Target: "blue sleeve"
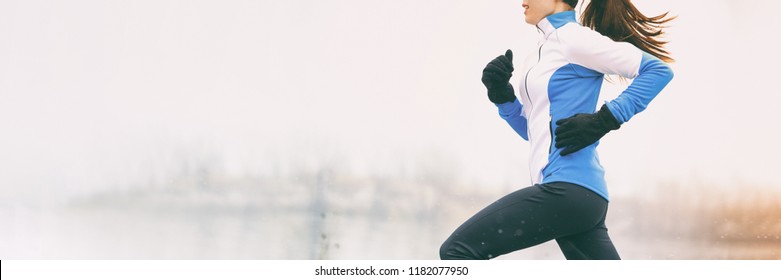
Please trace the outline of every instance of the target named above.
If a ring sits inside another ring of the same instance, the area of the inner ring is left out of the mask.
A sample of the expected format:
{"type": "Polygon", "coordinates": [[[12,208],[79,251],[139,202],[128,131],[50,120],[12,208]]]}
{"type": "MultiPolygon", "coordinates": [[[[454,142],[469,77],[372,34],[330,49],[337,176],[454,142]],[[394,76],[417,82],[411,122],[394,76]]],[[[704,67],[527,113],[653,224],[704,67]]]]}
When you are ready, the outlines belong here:
{"type": "Polygon", "coordinates": [[[522,113],[523,106],[517,99],[512,102],[508,102],[500,104],[495,104],[498,108],[499,115],[512,127],[514,131],[524,139],[528,141],[528,137],[527,120],[522,113]]]}
{"type": "Polygon", "coordinates": [[[674,76],[672,71],[667,64],[655,57],[647,53],[643,53],[642,59],[637,77],[633,81],[617,98],[607,103],[607,106],[619,123],[623,123],[627,121],[636,114],[642,112],[647,106],[670,81],[674,76]]]}

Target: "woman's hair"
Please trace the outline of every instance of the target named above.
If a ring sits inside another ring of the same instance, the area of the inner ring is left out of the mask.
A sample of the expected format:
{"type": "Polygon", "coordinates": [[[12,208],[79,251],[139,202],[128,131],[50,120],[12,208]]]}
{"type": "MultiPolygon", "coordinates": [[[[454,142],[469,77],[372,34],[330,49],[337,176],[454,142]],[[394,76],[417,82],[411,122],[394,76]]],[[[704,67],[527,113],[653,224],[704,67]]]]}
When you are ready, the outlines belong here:
{"type": "Polygon", "coordinates": [[[673,62],[674,60],[663,46],[668,42],[657,40],[663,33],[664,24],[674,19],[676,17],[667,17],[667,12],[654,17],[648,17],[644,15],[632,4],[630,0],[591,0],[580,17],[583,25],[589,27],[603,35],[608,37],[615,41],[629,42],[638,48],[666,62],[673,62]]]}

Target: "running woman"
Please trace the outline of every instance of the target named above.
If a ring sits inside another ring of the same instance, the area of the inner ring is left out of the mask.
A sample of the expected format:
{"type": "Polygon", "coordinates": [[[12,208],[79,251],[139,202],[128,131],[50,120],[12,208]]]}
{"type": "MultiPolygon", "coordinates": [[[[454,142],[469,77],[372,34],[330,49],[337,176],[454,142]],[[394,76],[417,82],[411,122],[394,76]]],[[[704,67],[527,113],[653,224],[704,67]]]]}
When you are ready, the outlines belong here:
{"type": "Polygon", "coordinates": [[[533,185],[514,192],[489,205],[461,225],[440,247],[440,259],[489,259],[555,239],[566,259],[620,259],[607,231],[605,223],[609,200],[603,169],[599,162],[596,150],[598,140],[611,130],[615,130],[645,108],[674,76],[666,63],[673,60],[658,39],[663,24],[671,20],[666,13],[655,17],[646,17],[628,0],[591,0],[581,16],[582,24],[577,22],[574,8],[578,0],[524,0],[523,5],[526,22],[537,27],[542,37],[536,51],[530,55],[521,73],[522,80],[519,88],[520,102],[509,82],[513,69],[511,50],[491,61],[483,71],[482,81],[487,88],[489,100],[497,105],[499,114],[518,135],[531,144],[530,171],[533,185]],[[619,96],[596,109],[600,89],[605,75],[616,75],[634,80],[619,96]]]}

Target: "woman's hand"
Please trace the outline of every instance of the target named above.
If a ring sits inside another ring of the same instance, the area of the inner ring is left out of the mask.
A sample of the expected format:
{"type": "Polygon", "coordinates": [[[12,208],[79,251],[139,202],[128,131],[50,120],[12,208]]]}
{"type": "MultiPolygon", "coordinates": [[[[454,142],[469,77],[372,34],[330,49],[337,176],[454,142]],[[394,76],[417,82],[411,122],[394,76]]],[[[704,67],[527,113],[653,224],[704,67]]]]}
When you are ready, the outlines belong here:
{"type": "Polygon", "coordinates": [[[578,151],[596,142],[608,132],[619,128],[620,124],[612,114],[605,104],[603,105],[598,112],[591,114],[576,114],[568,118],[558,120],[556,123],[557,127],[555,131],[556,139],[555,148],[564,148],[559,155],[564,156],[568,155],[578,151]]]}
{"type": "Polygon", "coordinates": [[[494,59],[483,69],[482,80],[488,91],[488,96],[490,101],[497,104],[500,104],[516,100],[512,86],[509,83],[510,78],[514,69],[512,63],[513,53],[509,48],[505,54],[499,56],[494,59]]]}

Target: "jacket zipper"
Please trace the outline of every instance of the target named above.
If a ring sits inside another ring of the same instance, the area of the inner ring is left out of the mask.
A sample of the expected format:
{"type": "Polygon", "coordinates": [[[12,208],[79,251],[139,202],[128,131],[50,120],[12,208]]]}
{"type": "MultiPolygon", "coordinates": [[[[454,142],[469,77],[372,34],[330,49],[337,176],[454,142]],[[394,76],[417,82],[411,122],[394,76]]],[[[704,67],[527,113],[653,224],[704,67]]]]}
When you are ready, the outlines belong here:
{"type": "Polygon", "coordinates": [[[536,64],[530,67],[525,76],[524,83],[526,94],[529,101],[529,106],[533,108],[533,103],[529,93],[528,86],[528,77],[530,73],[533,69],[541,60],[541,50],[544,45],[544,44],[545,43],[541,44],[538,50],[538,60],[536,64]]]}
{"type": "MultiPolygon", "coordinates": [[[[538,50],[538,60],[536,64],[531,66],[527,72],[524,79],[524,85],[527,97],[529,101],[529,111],[532,111],[533,107],[533,103],[528,89],[528,77],[533,68],[541,61],[541,50],[544,45],[544,44],[545,43],[541,44],[538,50]]],[[[527,133],[530,142],[532,140],[531,137],[531,133],[527,133]]]]}

